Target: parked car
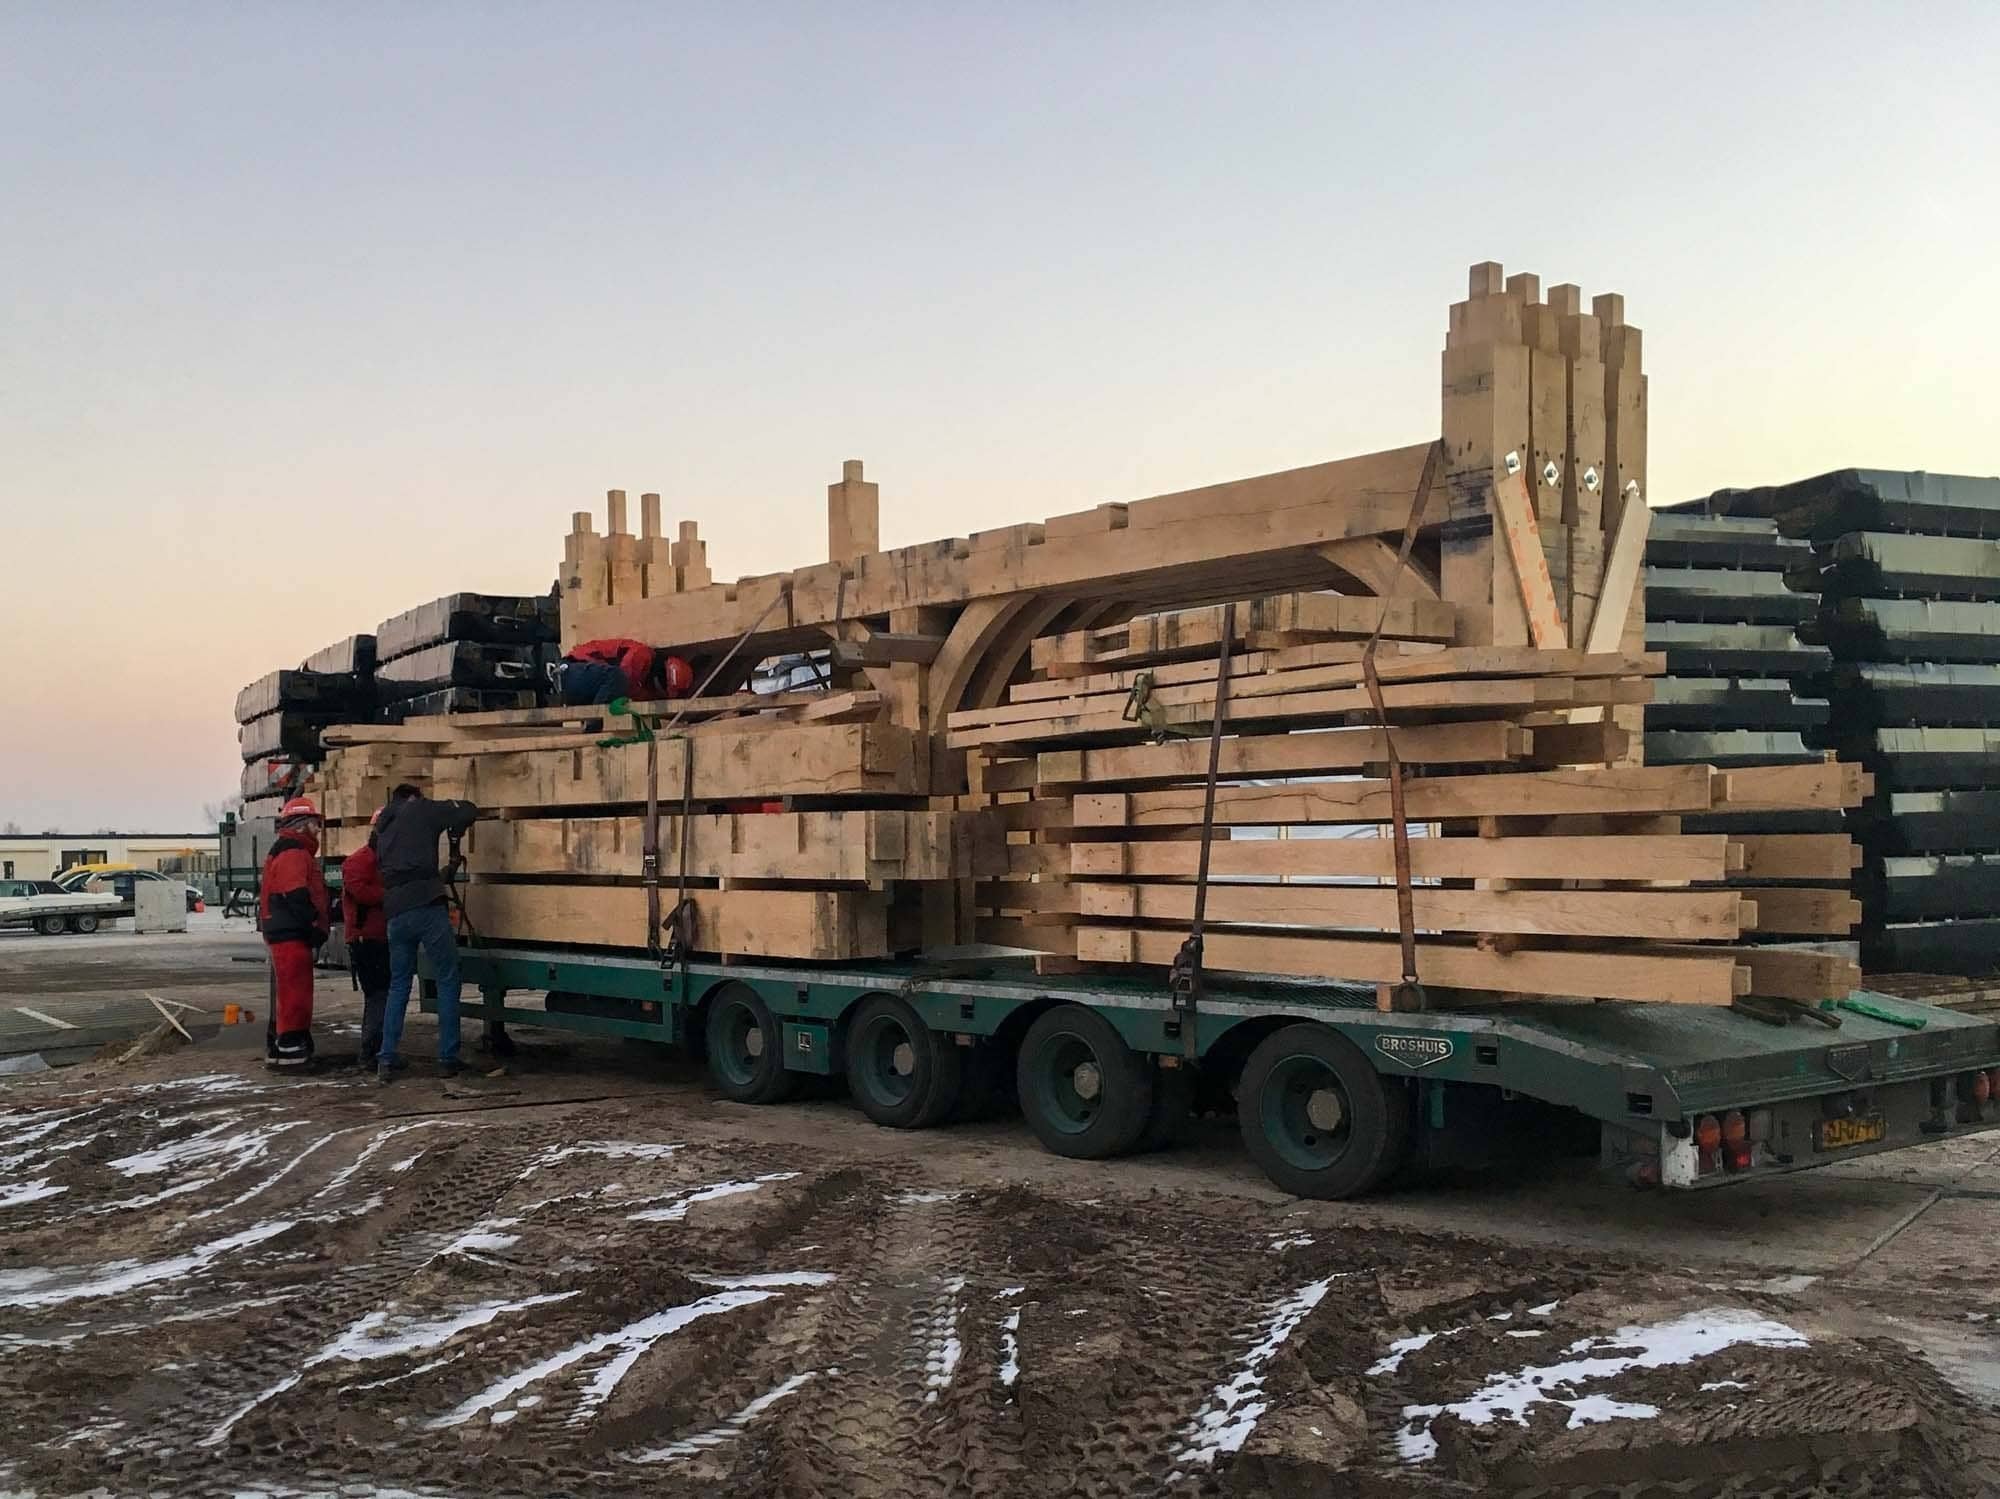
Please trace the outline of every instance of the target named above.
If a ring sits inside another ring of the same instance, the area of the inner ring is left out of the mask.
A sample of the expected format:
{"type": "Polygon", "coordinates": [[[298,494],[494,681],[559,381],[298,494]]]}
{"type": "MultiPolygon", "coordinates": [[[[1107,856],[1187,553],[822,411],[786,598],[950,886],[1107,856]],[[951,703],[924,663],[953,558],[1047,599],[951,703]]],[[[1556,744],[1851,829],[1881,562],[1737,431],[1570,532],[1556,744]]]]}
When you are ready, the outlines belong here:
{"type": "Polygon", "coordinates": [[[198,887],[157,871],[117,865],[91,865],[76,867],[57,875],[57,883],[67,892],[116,895],[119,905],[116,914],[126,916],[134,915],[134,883],[140,880],[164,882],[180,886],[185,892],[187,909],[192,912],[202,903],[202,894],[198,887]]]}
{"type": "Polygon", "coordinates": [[[66,931],[85,933],[96,931],[101,922],[117,915],[119,903],[115,894],[70,892],[53,880],[0,879],[0,925],[28,924],[47,936],[66,931]]]}

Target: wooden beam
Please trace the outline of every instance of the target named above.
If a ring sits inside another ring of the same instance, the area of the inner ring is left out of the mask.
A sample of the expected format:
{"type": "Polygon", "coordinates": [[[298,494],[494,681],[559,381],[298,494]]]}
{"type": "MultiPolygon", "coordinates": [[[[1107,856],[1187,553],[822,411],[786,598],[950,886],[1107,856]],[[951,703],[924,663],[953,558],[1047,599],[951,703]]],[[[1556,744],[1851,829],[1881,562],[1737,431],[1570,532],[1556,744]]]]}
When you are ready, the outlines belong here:
{"type": "MultiPolygon", "coordinates": [[[[1434,878],[1718,882],[1733,874],[1732,841],[1721,834],[1676,836],[1416,837],[1410,841],[1411,874],[1418,879],[1434,878]]],[[[1211,850],[1211,873],[1217,878],[1395,878],[1393,841],[1385,837],[1292,837],[1239,839],[1216,843],[1211,850]]],[[[1196,843],[1120,842],[1072,843],[1065,871],[1079,878],[1193,878],[1201,853],[1196,843]]]]}
{"type": "Polygon", "coordinates": [[[1583,647],[1588,651],[1617,650],[1624,633],[1627,616],[1641,573],[1652,513],[1639,493],[1634,490],[1612,501],[1614,518],[1605,556],[1602,588],[1589,621],[1581,622],[1586,630],[1583,647]]]}
{"type": "Polygon", "coordinates": [[[1413,553],[1407,564],[1399,567],[1400,543],[1381,537],[1360,537],[1326,544],[1317,549],[1320,556],[1330,564],[1368,589],[1380,600],[1398,596],[1430,600],[1440,600],[1438,582],[1422,566],[1413,553]]]}
{"type": "MultiPolygon", "coordinates": [[[[1681,891],[1449,890],[1426,886],[1412,891],[1415,925],[1424,931],[1499,932],[1538,936],[1647,938],[1683,941],[1736,940],[1756,915],[1751,903],[1737,891],[1681,891]]],[[[1292,927],[1326,927],[1398,931],[1397,892],[1392,886],[1224,883],[1211,885],[1206,896],[1208,921],[1292,927]]],[[[1073,910],[1083,917],[1127,921],[1191,921],[1197,892],[1191,884],[1109,884],[1086,882],[1065,887],[1074,897],[1073,910]]]]}
{"type": "Polygon", "coordinates": [[[1550,650],[1566,647],[1567,635],[1523,469],[1497,478],[1493,496],[1495,521],[1509,549],[1532,642],[1537,648],[1550,650]]]}
{"type": "MultiPolygon", "coordinates": [[[[1724,951],[1687,957],[1528,948],[1503,954],[1437,940],[1419,940],[1416,966],[1426,987],[1470,989],[1532,996],[1565,995],[1727,1006],[1749,989],[1750,973],[1724,951]]],[[[1400,946],[1394,939],[1349,939],[1210,932],[1203,951],[1209,970],[1340,979],[1368,983],[1396,982],[1401,976],[1400,946]]],[[[1185,938],[1182,931],[1082,926],[1074,931],[1076,957],[1092,962],[1170,964],[1185,938]]]]}
{"type": "Polygon", "coordinates": [[[862,460],[847,460],[843,465],[843,479],[828,486],[828,510],[829,560],[835,563],[847,563],[880,550],[879,527],[879,486],[863,478],[862,460]]]}
{"type": "Polygon", "coordinates": [[[945,643],[944,636],[871,631],[862,627],[855,630],[850,638],[836,641],[830,649],[835,666],[849,669],[904,663],[926,665],[935,660],[945,643]]]}
{"type": "MultiPolygon", "coordinates": [[[[756,880],[879,885],[889,880],[942,880],[957,875],[955,823],[972,814],[864,809],[802,812],[698,814],[689,821],[687,874],[695,879],[756,880]]],[[[468,868],[475,875],[550,876],[571,875],[637,877],[643,875],[644,819],[638,815],[487,820],[477,825],[465,840],[468,868]]],[[[659,842],[663,869],[670,880],[678,873],[681,842],[678,815],[662,815],[659,842]]]]}
{"type": "MultiPolygon", "coordinates": [[[[1508,815],[1704,812],[1713,806],[1710,768],[1698,765],[1633,768],[1593,768],[1413,779],[1405,788],[1406,816],[1415,820],[1508,815]]],[[[1387,822],[1391,817],[1388,780],[1374,778],[1274,786],[1236,785],[1217,787],[1215,814],[1219,824],[1269,825],[1296,823],[1387,822]]],[[[1074,798],[1074,822],[1079,827],[1138,827],[1200,824],[1204,798],[1202,787],[1178,787],[1163,790],[1080,794],[1074,798]]]]}
{"type": "MultiPolygon", "coordinates": [[[[704,890],[689,894],[694,909],[693,946],[696,951],[762,957],[843,961],[890,956],[887,896],[871,892],[796,890],[704,890]]],[[[468,918],[484,939],[503,942],[553,942],[641,949],[647,944],[647,891],[637,886],[593,886],[550,884],[499,884],[474,882],[465,892],[468,918]]]]}
{"type": "Polygon", "coordinates": [[[961,539],[950,539],[681,594],[581,612],[576,627],[587,636],[627,636],[692,650],[727,646],[750,629],[771,604],[789,591],[789,609],[779,608],[756,635],[766,643],[827,625],[837,616],[870,617],[920,605],[961,605],[973,600],[1049,589],[1112,599],[1221,579],[1262,558],[1286,563],[1302,587],[1323,576],[1324,563],[1311,550],[1327,542],[1402,529],[1430,446],[1425,444],[1133,502],[1126,509],[1128,527],[974,551],[961,539]]]}
{"type": "MultiPolygon", "coordinates": [[[[1531,733],[1502,722],[1474,722],[1395,729],[1358,728],[1306,734],[1226,737],[1221,741],[1218,773],[1222,779],[1338,773],[1384,763],[1390,742],[1407,764],[1490,763],[1515,759],[1533,747],[1531,733]]],[[[1206,774],[1207,745],[1197,740],[1178,740],[1160,744],[1042,752],[1034,761],[1038,784],[1044,787],[1095,786],[1188,780],[1206,774]]]]}

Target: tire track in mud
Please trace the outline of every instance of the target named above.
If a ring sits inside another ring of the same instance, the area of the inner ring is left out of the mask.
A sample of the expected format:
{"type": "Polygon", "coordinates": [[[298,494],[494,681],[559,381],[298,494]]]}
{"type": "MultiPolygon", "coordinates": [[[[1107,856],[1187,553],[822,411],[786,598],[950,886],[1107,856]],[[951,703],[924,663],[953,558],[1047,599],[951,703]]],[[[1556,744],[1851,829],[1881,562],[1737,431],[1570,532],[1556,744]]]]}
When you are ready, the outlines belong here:
{"type": "Polygon", "coordinates": [[[344,1084],[294,1090],[213,1084],[143,1090],[51,1115],[0,1111],[0,1193],[31,1169],[65,1191],[0,1209],[0,1300],[128,1258],[165,1259],[279,1222],[295,1226],[212,1258],[199,1271],[77,1301],[0,1309],[0,1397],[11,1417],[6,1481],[51,1494],[91,1489],[294,1496],[362,1485],[423,1495],[716,1495],[792,1499],[912,1496],[1428,1494],[1451,1490],[1586,1499],[1763,1499],[1781,1494],[1959,1494],[1941,1476],[1963,1458],[1934,1434],[1952,1397],[1899,1350],[1871,1356],[1866,1379],[1841,1378],[1842,1349],[1770,1350],[1753,1359],[1756,1412],[1679,1401],[1692,1386],[1653,1370],[1613,1390],[1667,1411],[1657,1430],[1570,1429],[1544,1409],[1525,1425],[1441,1422],[1438,1459],[1414,1466],[1395,1447],[1405,1406],[1460,1401],[1535,1345],[1599,1336],[1618,1326],[1615,1296],[1647,1281],[1626,1261],[1542,1254],[1530,1266],[1479,1241],[1351,1226],[1304,1231],[1237,1202],[1167,1194],[1086,1199],[973,1180],[939,1191],[911,1159],[844,1160],[815,1141],[746,1143],[711,1109],[606,1102],[389,1118],[344,1084]],[[220,1105],[283,1130],[231,1169],[186,1141],[217,1123],[220,1105]],[[141,1192],[110,1162],[152,1150],[174,1157],[141,1192]],[[142,1206],[95,1210],[209,1175],[203,1188],[142,1206]],[[1396,1339],[1446,1334],[1373,1376],[1396,1339]],[[1714,1457],[1713,1470],[1668,1471],[1673,1454],[1714,1457]]]}

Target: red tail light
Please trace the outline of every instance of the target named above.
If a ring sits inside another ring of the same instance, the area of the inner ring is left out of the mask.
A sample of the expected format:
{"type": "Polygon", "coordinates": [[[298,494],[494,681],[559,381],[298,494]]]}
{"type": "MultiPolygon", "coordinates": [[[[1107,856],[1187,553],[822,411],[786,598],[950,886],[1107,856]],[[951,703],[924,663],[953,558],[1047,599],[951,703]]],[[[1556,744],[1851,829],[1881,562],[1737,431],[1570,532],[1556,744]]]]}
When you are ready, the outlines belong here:
{"type": "Polygon", "coordinates": [[[1730,1147],[1725,1153],[1724,1159],[1729,1170],[1738,1171],[1750,1169],[1753,1161],[1753,1149],[1747,1142],[1730,1147]]]}
{"type": "Polygon", "coordinates": [[[1721,1141],[1732,1148],[1743,1145],[1747,1141],[1748,1131],[1745,1116],[1741,1111],[1732,1110],[1721,1117],[1721,1141]]]}
{"type": "Polygon", "coordinates": [[[1716,1151],[1724,1138],[1720,1122],[1715,1115],[1702,1115],[1697,1121],[1694,1128],[1694,1140],[1699,1150],[1706,1152],[1716,1151]]]}
{"type": "Polygon", "coordinates": [[[1973,1074],[1972,1085],[1972,1095],[1974,1102],[1983,1104],[1992,1096],[1992,1086],[1990,1076],[1986,1071],[1973,1074]]]}

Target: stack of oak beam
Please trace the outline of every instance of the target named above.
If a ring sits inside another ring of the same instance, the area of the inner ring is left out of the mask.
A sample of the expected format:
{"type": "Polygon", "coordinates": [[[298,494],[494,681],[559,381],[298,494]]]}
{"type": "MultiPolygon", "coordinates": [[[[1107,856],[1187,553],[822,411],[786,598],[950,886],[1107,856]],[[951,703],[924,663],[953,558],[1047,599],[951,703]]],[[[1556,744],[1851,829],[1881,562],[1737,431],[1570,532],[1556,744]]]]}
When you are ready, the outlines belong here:
{"type": "MultiPolygon", "coordinates": [[[[1377,722],[1354,644],[1255,649],[1254,632],[1239,632],[1219,744],[1204,956],[1212,968],[1393,983],[1402,973],[1386,753],[1391,740],[1405,768],[1419,977],[1454,1003],[1495,996],[1562,995],[1731,1005],[1749,996],[1804,1003],[1846,995],[1860,975],[1842,955],[1748,945],[1845,936],[1860,911],[1845,889],[1853,848],[1845,837],[1683,832],[1681,818],[1854,807],[1868,789],[1859,767],[1825,763],[1723,771],[1707,765],[1624,765],[1631,735],[1616,724],[1576,716],[1643,703],[1665,662],[1657,655],[1383,643],[1376,656],[1387,727],[1377,722]],[[1826,886],[1745,882],[1753,868],[1826,886]]],[[[1005,708],[952,715],[948,742],[974,754],[974,780],[1024,848],[1006,875],[979,884],[982,937],[1046,954],[1048,965],[1172,963],[1194,915],[1210,743],[1218,671],[1214,610],[1207,659],[1166,661],[1159,650],[1120,653],[1121,669],[1056,676],[1087,664],[1112,665],[1085,640],[1048,643],[1043,678],[1016,685],[1005,708]],[[1140,690],[1167,718],[1134,708],[1140,690]]],[[[1184,641],[1200,634],[1185,620],[1171,632],[1184,641]]]]}
{"type": "MultiPolygon", "coordinates": [[[[1236,604],[1208,962],[1215,969],[1382,981],[1397,976],[1390,841],[1315,835],[1378,827],[1388,815],[1382,766],[1391,740],[1410,774],[1421,979],[1446,1000],[1550,994],[1728,1003],[1747,995],[1810,1002],[1851,988],[1853,966],[1827,954],[1752,946],[1753,939],[1824,936],[1849,919],[1846,905],[1745,883],[1754,869],[1828,870],[1846,854],[1680,825],[1784,806],[1839,810],[1861,795],[1858,770],[1821,764],[1749,770],[1642,766],[1643,710],[1660,661],[1644,652],[1646,378],[1620,296],[1595,298],[1483,262],[1448,317],[1438,437],[1407,446],[885,551],[877,485],[851,460],[827,491],[827,560],[804,568],[716,583],[692,521],[668,541],[657,494],[642,494],[637,536],[614,490],[602,536],[587,512],[572,517],[561,568],[561,640],[631,637],[690,660],[706,695],[693,703],[475,714],[329,732],[328,784],[365,802],[398,776],[488,809],[471,840],[468,912],[483,939],[644,949],[654,937],[642,884],[647,800],[659,806],[658,855],[670,905],[686,889],[695,952],[832,961],[906,955],[996,938],[1059,966],[1168,963],[1188,926],[1224,602],[1236,604]],[[749,693],[777,661],[818,677],[817,691],[749,693]],[[1376,723],[1359,668],[1376,631],[1388,727],[1376,723]]],[[[343,799],[336,843],[359,833],[343,799]]]]}

